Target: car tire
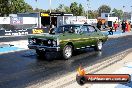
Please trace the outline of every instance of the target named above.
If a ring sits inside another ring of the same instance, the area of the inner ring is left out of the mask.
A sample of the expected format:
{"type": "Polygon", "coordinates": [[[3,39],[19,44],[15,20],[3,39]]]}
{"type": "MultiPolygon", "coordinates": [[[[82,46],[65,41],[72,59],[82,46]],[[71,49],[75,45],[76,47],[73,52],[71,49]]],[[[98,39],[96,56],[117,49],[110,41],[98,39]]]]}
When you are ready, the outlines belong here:
{"type": "Polygon", "coordinates": [[[100,40],[99,40],[94,48],[96,52],[97,51],[102,51],[103,42],[100,40]]]}
{"type": "Polygon", "coordinates": [[[63,57],[66,61],[67,60],[72,57],[73,51],[73,47],[70,45],[66,45],[63,49],[63,57]]]}
{"type": "Polygon", "coordinates": [[[40,50],[36,50],[36,52],[38,59],[40,59],[44,58],[46,53],[44,51],[40,50]]]}

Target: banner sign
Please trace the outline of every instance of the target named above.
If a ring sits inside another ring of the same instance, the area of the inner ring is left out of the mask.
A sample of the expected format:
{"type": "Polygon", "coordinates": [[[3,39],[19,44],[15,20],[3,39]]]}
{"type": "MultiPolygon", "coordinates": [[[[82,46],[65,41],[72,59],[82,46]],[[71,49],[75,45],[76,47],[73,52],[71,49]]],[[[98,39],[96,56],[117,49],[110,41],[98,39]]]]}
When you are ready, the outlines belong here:
{"type": "Polygon", "coordinates": [[[63,16],[65,14],[61,13],[50,13],[50,16],[63,16]]]}
{"type": "Polygon", "coordinates": [[[49,13],[45,13],[41,12],[40,15],[42,17],[48,17],[49,15],[49,13]]]}
{"type": "Polygon", "coordinates": [[[35,28],[37,29],[32,29],[32,33],[35,34],[39,34],[44,33],[43,29],[39,28],[35,28]]]}
{"type": "Polygon", "coordinates": [[[64,12],[54,13],[56,12],[50,13],[42,12],[41,11],[40,16],[43,17],[56,16],[73,16],[73,14],[65,14],[64,12]]]}
{"type": "Polygon", "coordinates": [[[13,25],[18,25],[23,24],[23,18],[21,17],[11,17],[11,19],[10,24],[13,25]]]}

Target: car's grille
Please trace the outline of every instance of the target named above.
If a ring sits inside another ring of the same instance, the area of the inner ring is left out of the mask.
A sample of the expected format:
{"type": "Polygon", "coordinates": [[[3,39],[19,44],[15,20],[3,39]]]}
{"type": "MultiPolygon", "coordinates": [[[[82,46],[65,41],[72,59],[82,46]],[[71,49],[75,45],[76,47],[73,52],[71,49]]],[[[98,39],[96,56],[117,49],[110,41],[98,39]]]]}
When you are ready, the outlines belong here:
{"type": "Polygon", "coordinates": [[[40,45],[42,43],[41,39],[34,39],[36,40],[36,44],[40,45]]]}
{"type": "MultiPolygon", "coordinates": [[[[48,44],[49,39],[35,39],[36,41],[35,45],[36,43],[36,45],[49,46],[53,46],[52,42],[51,44],[48,44]]],[[[50,39],[51,42],[54,40],[50,39]]]]}

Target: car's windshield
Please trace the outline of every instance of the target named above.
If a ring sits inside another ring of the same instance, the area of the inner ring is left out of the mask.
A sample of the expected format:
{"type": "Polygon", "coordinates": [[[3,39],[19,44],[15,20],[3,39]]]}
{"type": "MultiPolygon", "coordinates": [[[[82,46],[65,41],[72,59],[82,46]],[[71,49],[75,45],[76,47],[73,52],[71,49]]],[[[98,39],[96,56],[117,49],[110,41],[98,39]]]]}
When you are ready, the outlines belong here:
{"type": "Polygon", "coordinates": [[[73,25],[64,25],[66,26],[61,26],[55,29],[55,32],[58,33],[62,33],[66,32],[70,33],[74,33],[81,28],[79,27],[81,26],[73,25]]]}

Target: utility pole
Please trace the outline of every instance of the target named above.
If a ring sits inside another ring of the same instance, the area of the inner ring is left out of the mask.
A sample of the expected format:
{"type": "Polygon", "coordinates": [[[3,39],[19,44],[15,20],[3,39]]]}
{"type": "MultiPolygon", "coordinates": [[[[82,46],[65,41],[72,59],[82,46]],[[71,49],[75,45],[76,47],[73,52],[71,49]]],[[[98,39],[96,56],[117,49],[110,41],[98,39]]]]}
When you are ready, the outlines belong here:
{"type": "Polygon", "coordinates": [[[123,20],[125,20],[125,11],[124,10],[125,6],[123,6],[123,20]]]}
{"type": "MultiPolygon", "coordinates": [[[[40,28],[41,27],[40,18],[40,14],[39,10],[37,12],[37,10],[38,8],[37,4],[38,6],[38,0],[34,0],[36,1],[36,9],[37,13],[36,11],[37,17],[38,18],[37,27],[40,28]]],[[[36,17],[35,20],[36,22],[36,17]]]]}
{"type": "Polygon", "coordinates": [[[50,8],[50,14],[51,12],[51,0],[50,0],[49,4],[50,8]]]}
{"type": "Polygon", "coordinates": [[[132,22],[132,5],[131,7],[131,24],[132,22]]]}
{"type": "MultiPolygon", "coordinates": [[[[51,9],[52,11],[51,6],[51,0],[49,1],[50,11],[50,15],[51,13],[51,9]]],[[[50,17],[50,29],[51,27],[51,15],[50,17]]]]}
{"type": "Polygon", "coordinates": [[[87,18],[88,20],[88,16],[89,4],[89,0],[87,0],[87,18]]]}

